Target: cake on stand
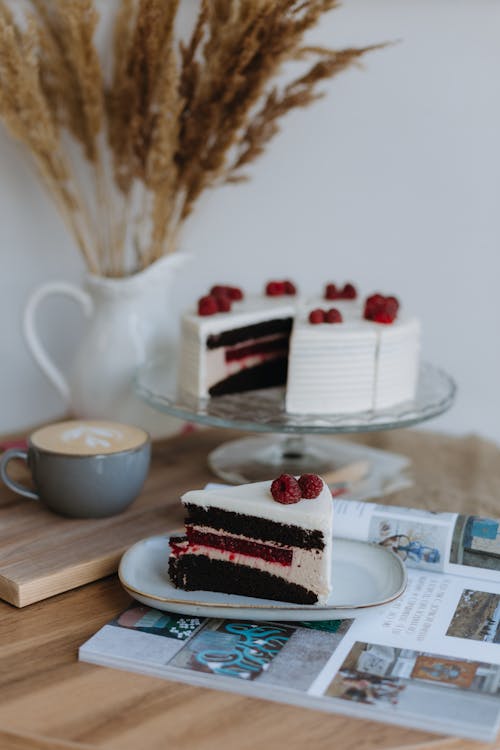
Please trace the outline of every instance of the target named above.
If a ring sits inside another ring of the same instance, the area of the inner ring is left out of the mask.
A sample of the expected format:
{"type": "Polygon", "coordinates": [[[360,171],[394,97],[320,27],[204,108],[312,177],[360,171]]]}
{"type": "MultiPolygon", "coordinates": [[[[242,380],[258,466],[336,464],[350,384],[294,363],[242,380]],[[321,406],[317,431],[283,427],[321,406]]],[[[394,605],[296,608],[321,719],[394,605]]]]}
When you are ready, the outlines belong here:
{"type": "Polygon", "coordinates": [[[222,396],[211,399],[192,399],[178,394],[177,375],[165,362],[151,362],[142,367],[137,374],[135,385],[136,393],[155,409],[189,422],[266,434],[260,436],[233,440],[223,444],[208,456],[208,462],[213,472],[224,481],[237,484],[247,482],[265,480],[282,473],[301,474],[307,472],[323,475],[337,469],[343,463],[338,444],[328,436],[340,434],[394,429],[412,426],[438,416],[449,409],[455,399],[456,383],[446,372],[429,363],[421,364],[416,396],[414,400],[389,409],[348,414],[296,415],[285,412],[284,388],[272,388],[222,396]]]}

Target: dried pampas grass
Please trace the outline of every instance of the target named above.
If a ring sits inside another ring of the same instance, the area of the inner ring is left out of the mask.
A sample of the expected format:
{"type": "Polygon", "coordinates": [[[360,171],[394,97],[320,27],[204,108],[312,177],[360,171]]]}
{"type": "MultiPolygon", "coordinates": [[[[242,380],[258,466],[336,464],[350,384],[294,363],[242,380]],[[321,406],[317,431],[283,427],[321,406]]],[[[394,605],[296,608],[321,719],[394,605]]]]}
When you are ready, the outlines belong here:
{"type": "Polygon", "coordinates": [[[175,31],[179,0],[119,0],[114,21],[112,45],[113,66],[107,81],[93,41],[99,20],[93,0],[27,0],[28,10],[21,19],[7,0],[0,0],[0,118],[13,136],[23,144],[66,221],[92,273],[118,277],[142,269],[176,248],[179,230],[203,191],[220,184],[245,180],[244,169],[262,153],[278,130],[281,118],[294,108],[310,106],[320,95],[318,85],[356,63],[371,47],[337,50],[303,46],[303,36],[327,12],[337,7],[337,0],[201,0],[189,39],[178,42],[175,31]],[[286,62],[296,62],[301,68],[300,76],[279,87],[275,80],[286,62]]]}

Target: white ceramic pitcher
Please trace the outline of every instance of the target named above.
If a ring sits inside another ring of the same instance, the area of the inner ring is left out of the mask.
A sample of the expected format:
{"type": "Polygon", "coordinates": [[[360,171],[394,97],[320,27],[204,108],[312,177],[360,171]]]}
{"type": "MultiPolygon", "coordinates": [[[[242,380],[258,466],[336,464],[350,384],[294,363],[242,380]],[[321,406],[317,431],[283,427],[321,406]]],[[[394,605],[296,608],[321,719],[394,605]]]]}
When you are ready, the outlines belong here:
{"type": "Polygon", "coordinates": [[[30,296],[25,309],[23,330],[27,344],[38,365],[60,394],[71,412],[77,417],[106,418],[143,427],[156,437],[174,432],[180,428],[180,421],[156,412],[134,394],[133,379],[138,367],[152,359],[165,358],[166,367],[175,367],[172,355],[172,327],[169,323],[168,312],[169,289],[174,271],[186,261],[187,254],[180,252],[162,258],[143,271],[128,277],[110,278],[87,275],[84,290],[71,283],[61,281],[42,285],[30,296]],[[50,295],[67,296],[79,302],[87,319],[87,327],[68,375],[64,375],[54,363],[40,341],[36,327],[38,309],[41,302],[50,295]]]}

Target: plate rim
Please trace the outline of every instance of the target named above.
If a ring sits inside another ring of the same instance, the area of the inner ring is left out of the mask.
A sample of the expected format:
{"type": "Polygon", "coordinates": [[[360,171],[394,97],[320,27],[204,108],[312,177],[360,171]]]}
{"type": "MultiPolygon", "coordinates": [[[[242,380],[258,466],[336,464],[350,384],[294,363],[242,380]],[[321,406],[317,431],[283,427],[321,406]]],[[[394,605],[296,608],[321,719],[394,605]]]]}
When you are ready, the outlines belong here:
{"type": "Polygon", "coordinates": [[[221,609],[231,609],[240,610],[244,609],[261,611],[272,610],[279,612],[290,611],[305,612],[309,611],[318,612],[323,611],[327,613],[333,610],[358,610],[362,611],[383,606],[391,603],[404,594],[408,583],[408,573],[403,561],[393,551],[372,542],[364,542],[360,540],[340,539],[336,541],[358,544],[374,548],[392,557],[394,562],[398,564],[402,578],[401,586],[393,595],[377,602],[372,602],[365,604],[302,605],[291,602],[276,603],[269,599],[269,604],[244,604],[213,602],[208,603],[193,600],[177,599],[144,592],[125,582],[123,569],[127,556],[131,555],[136,548],[156,539],[168,540],[172,534],[154,534],[139,540],[129,547],[121,557],[117,573],[121,585],[128,592],[162,603],[193,607],[221,609]]]}

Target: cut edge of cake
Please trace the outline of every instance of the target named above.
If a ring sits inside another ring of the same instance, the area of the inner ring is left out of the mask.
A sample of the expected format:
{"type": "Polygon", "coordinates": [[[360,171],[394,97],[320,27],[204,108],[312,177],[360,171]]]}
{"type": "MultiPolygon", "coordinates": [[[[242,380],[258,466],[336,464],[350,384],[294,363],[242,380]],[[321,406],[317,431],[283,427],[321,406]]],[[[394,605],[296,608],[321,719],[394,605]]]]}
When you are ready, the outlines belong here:
{"type": "Polygon", "coordinates": [[[186,510],[185,535],[170,538],[169,576],[176,587],[191,591],[205,590],[301,604],[325,604],[331,591],[331,568],[333,504],[328,486],[323,481],[321,491],[316,498],[303,498],[290,504],[275,501],[270,490],[270,482],[260,482],[233,487],[186,492],[181,499],[186,510]]]}

